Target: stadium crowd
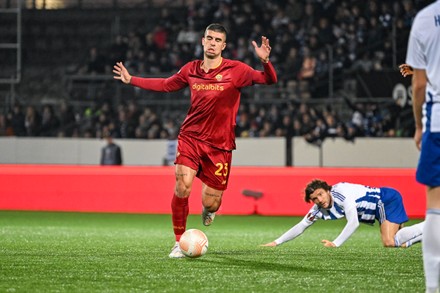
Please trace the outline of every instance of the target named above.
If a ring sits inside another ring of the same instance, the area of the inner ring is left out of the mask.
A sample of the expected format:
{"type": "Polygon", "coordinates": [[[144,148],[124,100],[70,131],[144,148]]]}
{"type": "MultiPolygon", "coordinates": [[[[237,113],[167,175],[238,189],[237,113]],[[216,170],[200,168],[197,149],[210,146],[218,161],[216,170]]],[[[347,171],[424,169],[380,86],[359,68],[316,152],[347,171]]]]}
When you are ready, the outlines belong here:
{"type": "MultiPolygon", "coordinates": [[[[414,133],[411,127],[403,123],[412,119],[411,107],[403,111],[397,104],[392,104],[387,107],[374,103],[348,105],[353,108],[351,118],[347,121],[343,121],[331,107],[311,107],[306,103],[297,103],[291,102],[286,104],[272,105],[268,106],[255,104],[242,104],[238,112],[236,132],[237,137],[283,137],[302,136],[309,142],[319,145],[327,137],[342,137],[348,140],[353,140],[357,137],[393,137],[400,136],[409,137],[414,133]]],[[[44,105],[41,114],[35,106],[23,107],[17,104],[7,115],[0,114],[0,135],[9,136],[72,137],[102,138],[104,131],[109,131],[118,138],[157,139],[171,139],[175,138],[185,113],[172,112],[160,113],[155,112],[151,107],[142,107],[132,100],[118,105],[115,111],[109,102],[105,102],[100,106],[86,108],[81,112],[77,112],[66,103],[62,103],[57,111],[50,105],[44,105]]]]}
{"type": "MultiPolygon", "coordinates": [[[[250,40],[257,40],[261,34],[267,35],[273,45],[271,60],[278,72],[279,80],[277,87],[282,88],[287,95],[285,102],[268,105],[249,102],[243,103],[238,112],[236,135],[240,137],[303,136],[308,142],[319,144],[327,137],[343,137],[350,140],[360,136],[376,137],[387,136],[412,136],[413,130],[411,112],[406,105],[399,106],[390,99],[390,104],[372,102],[352,104],[351,99],[345,98],[347,108],[351,111],[351,117],[344,117],[329,105],[318,105],[308,102],[316,98],[328,97],[328,69],[332,66],[338,90],[342,88],[342,73],[361,71],[368,72],[394,68],[393,60],[404,60],[409,31],[418,7],[424,5],[421,0],[387,1],[284,0],[272,1],[188,1],[189,7],[180,10],[178,18],[165,7],[161,11],[160,21],[147,31],[143,26],[125,35],[117,35],[110,47],[95,46],[89,49],[88,58],[75,69],[76,73],[87,75],[111,74],[112,65],[117,61],[123,61],[127,68],[138,75],[165,74],[176,71],[191,58],[201,58],[200,39],[207,22],[219,22],[229,28],[228,45],[224,57],[241,60],[257,69],[260,63],[253,55],[250,40]],[[393,52],[392,40],[399,49],[393,52]],[[332,51],[332,65],[329,60],[330,47],[332,51]]],[[[115,105],[107,99],[96,98],[91,106],[74,107],[65,101],[57,105],[14,105],[7,114],[0,114],[0,135],[60,137],[101,137],[104,131],[111,130],[116,137],[151,139],[175,137],[185,113],[161,111],[153,106],[143,106],[134,98],[115,105]]]]}
{"type": "Polygon", "coordinates": [[[162,8],[160,20],[151,30],[146,31],[141,27],[125,35],[117,35],[109,48],[91,47],[87,61],[78,69],[80,73],[97,74],[111,74],[112,65],[118,61],[123,61],[127,69],[140,75],[176,72],[184,64],[194,58],[202,59],[200,43],[203,30],[209,22],[219,22],[229,28],[227,49],[223,57],[241,60],[255,68],[259,67],[259,61],[254,57],[250,40],[257,40],[260,35],[267,35],[273,46],[271,61],[276,66],[281,86],[289,89],[290,98],[306,99],[312,97],[326,97],[329,65],[329,50],[332,50],[332,66],[335,76],[340,76],[343,71],[378,71],[388,68],[394,68],[393,59],[404,60],[406,52],[407,40],[412,21],[417,11],[416,6],[417,0],[391,1],[354,1],[287,0],[269,1],[244,1],[236,2],[223,0],[221,1],[195,1],[188,7],[179,11],[179,15],[172,14],[167,7],[162,8]],[[393,52],[393,39],[398,50],[393,52]],[[184,12],[186,17],[180,17],[184,12]]]}

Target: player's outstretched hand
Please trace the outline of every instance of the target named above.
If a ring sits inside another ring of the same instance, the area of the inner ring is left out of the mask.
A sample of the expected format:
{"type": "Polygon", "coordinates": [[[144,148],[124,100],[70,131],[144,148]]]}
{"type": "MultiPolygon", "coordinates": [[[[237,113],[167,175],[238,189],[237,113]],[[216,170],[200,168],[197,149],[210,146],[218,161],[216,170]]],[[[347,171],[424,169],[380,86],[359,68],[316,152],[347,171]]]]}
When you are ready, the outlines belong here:
{"type": "Polygon", "coordinates": [[[400,66],[399,64],[399,69],[401,74],[402,74],[403,77],[409,76],[413,74],[413,70],[412,70],[411,66],[410,66],[407,64],[401,64],[400,66]]]}
{"type": "Polygon", "coordinates": [[[256,54],[261,61],[265,63],[269,62],[269,58],[271,50],[271,48],[269,42],[269,38],[268,40],[265,36],[262,36],[261,39],[261,46],[258,46],[256,42],[252,40],[252,44],[254,47],[256,54]]]}
{"type": "Polygon", "coordinates": [[[117,62],[115,66],[114,64],[113,73],[115,74],[114,79],[121,80],[123,83],[128,84],[132,81],[131,80],[132,76],[129,73],[125,67],[122,62],[117,62]]]}
{"type": "Polygon", "coordinates": [[[275,241],[268,243],[260,245],[260,246],[271,247],[277,246],[277,243],[276,245],[275,241]]]}
{"type": "Polygon", "coordinates": [[[321,241],[324,245],[326,247],[336,247],[336,245],[332,242],[328,240],[325,240],[325,239],[321,241]]]}

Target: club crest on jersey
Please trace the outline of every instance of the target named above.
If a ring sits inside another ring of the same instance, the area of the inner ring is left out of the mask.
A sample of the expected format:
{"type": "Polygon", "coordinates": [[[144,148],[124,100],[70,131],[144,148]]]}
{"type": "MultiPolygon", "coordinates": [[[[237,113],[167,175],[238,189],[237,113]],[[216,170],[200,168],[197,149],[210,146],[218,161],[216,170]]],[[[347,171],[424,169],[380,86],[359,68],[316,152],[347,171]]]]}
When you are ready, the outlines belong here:
{"type": "Polygon", "coordinates": [[[308,213],[307,215],[307,219],[310,221],[314,221],[315,217],[315,214],[311,213],[308,213]]]}
{"type": "Polygon", "coordinates": [[[221,81],[223,77],[221,74],[217,74],[215,77],[217,81],[221,81]]]}

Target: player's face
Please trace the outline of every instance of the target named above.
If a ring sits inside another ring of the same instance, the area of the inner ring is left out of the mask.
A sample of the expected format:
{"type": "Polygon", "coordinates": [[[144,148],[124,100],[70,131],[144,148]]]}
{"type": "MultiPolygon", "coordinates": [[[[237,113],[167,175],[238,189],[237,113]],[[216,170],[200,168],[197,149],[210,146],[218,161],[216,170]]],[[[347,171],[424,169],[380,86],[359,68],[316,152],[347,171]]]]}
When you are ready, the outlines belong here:
{"type": "Polygon", "coordinates": [[[204,53],[205,57],[212,59],[214,59],[220,56],[222,51],[224,50],[226,46],[226,42],[225,41],[226,37],[224,33],[217,32],[209,30],[207,30],[204,37],[202,39],[202,44],[204,49],[204,53]]]}
{"type": "Polygon", "coordinates": [[[318,189],[317,189],[310,195],[310,199],[317,205],[322,208],[327,209],[331,207],[332,203],[332,199],[330,193],[330,191],[327,191],[321,188],[318,189]]]}

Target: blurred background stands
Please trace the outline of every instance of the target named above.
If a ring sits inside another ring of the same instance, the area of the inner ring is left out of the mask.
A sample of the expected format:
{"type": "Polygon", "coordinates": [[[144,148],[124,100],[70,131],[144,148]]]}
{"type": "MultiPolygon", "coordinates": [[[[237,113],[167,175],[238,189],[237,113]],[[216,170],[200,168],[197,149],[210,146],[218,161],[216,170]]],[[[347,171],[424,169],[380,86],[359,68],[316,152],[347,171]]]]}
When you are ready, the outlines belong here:
{"type": "MultiPolygon", "coordinates": [[[[13,42],[20,31],[22,65],[19,70],[22,80],[16,84],[0,84],[0,134],[7,135],[89,137],[100,137],[103,127],[114,128],[120,137],[135,138],[165,138],[176,133],[188,107],[189,94],[187,90],[168,94],[149,92],[122,85],[112,79],[111,68],[115,61],[123,61],[133,74],[145,76],[167,76],[175,72],[186,62],[202,55],[200,41],[204,29],[210,22],[222,22],[229,30],[225,57],[239,59],[257,68],[262,68],[254,55],[249,41],[256,40],[263,34],[268,36],[273,46],[271,57],[279,76],[280,84],[268,88],[256,87],[243,90],[242,103],[237,119],[237,136],[304,136],[307,141],[318,144],[327,137],[342,136],[350,140],[357,136],[412,136],[410,106],[407,89],[409,81],[400,77],[397,67],[405,58],[408,34],[415,12],[430,1],[407,0],[403,1],[317,1],[312,0],[244,1],[128,1],[34,0],[22,2],[20,27],[11,15],[0,18],[0,34],[2,42],[13,42]],[[26,124],[25,109],[31,107],[36,116],[42,116],[49,104],[59,123],[52,123],[53,131],[22,131],[20,124],[26,124]]],[[[17,7],[18,1],[9,0],[0,5],[5,9],[17,7]]],[[[14,60],[10,53],[0,53],[4,60],[14,60]]],[[[9,71],[14,73],[13,65],[9,71]]]]}

